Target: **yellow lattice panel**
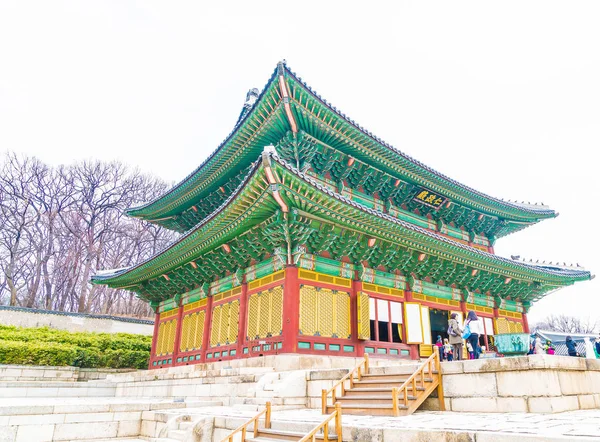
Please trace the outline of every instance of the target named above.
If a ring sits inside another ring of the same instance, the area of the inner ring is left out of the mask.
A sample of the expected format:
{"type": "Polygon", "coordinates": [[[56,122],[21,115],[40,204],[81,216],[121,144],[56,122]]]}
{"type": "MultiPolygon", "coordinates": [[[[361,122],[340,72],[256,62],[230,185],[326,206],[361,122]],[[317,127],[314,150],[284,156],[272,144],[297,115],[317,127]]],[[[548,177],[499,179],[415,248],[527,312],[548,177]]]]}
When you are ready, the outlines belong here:
{"type": "Polygon", "coordinates": [[[283,287],[277,287],[271,290],[271,319],[270,332],[271,336],[277,336],[281,335],[282,331],[283,321],[283,287]]]}
{"type": "Polygon", "coordinates": [[[210,340],[210,346],[216,346],[219,342],[219,336],[221,324],[221,319],[222,305],[213,308],[212,317],[211,331],[210,340]]]}
{"type": "Polygon", "coordinates": [[[335,327],[334,332],[337,337],[342,338],[347,338],[351,335],[350,328],[350,301],[349,294],[345,292],[337,292],[335,295],[335,327]]]}
{"type": "Polygon", "coordinates": [[[285,271],[283,270],[274,273],[270,275],[251,281],[248,285],[248,290],[252,290],[277,281],[281,280],[285,278],[285,271]]]}
{"type": "Polygon", "coordinates": [[[317,332],[317,292],[315,288],[310,286],[304,286],[300,288],[300,331],[303,335],[314,336],[317,332]]]}
{"type": "Polygon", "coordinates": [[[159,355],[163,354],[162,349],[163,351],[162,347],[164,339],[164,323],[160,323],[158,327],[158,334],[156,340],[155,355],[159,355]]]}
{"type": "Polygon", "coordinates": [[[419,347],[419,353],[420,357],[424,357],[423,358],[431,356],[434,350],[434,346],[433,345],[425,344],[420,344],[419,347]]]}
{"type": "Polygon", "coordinates": [[[350,334],[350,301],[348,292],[336,291],[322,288],[318,289],[311,286],[302,286],[300,292],[300,332],[305,335],[316,335],[326,337],[334,337],[347,338],[350,334]]]}
{"type": "Polygon", "coordinates": [[[503,316],[509,318],[514,318],[520,320],[522,319],[522,314],[518,312],[513,312],[506,310],[499,309],[498,314],[499,312],[499,316],[503,316]]]}
{"type": "Polygon", "coordinates": [[[317,319],[319,335],[325,337],[332,337],[334,333],[334,325],[336,321],[335,315],[336,313],[334,306],[334,301],[335,295],[328,290],[321,290],[321,292],[317,293],[317,298],[318,314],[317,319]]]}
{"type": "Polygon", "coordinates": [[[204,327],[206,312],[203,310],[195,314],[196,318],[195,322],[196,324],[195,331],[193,337],[193,349],[200,349],[202,346],[204,327]]]}
{"type": "Polygon", "coordinates": [[[483,313],[493,315],[493,308],[481,306],[474,304],[466,303],[466,307],[468,311],[474,311],[479,313],[483,313]]]}
{"type": "Polygon", "coordinates": [[[227,343],[230,344],[237,342],[239,326],[239,300],[236,300],[230,303],[229,316],[229,322],[227,338],[227,343]]]}
{"type": "Polygon", "coordinates": [[[496,334],[501,334],[510,333],[510,327],[508,321],[504,318],[498,318],[495,320],[496,326],[496,334]]]}
{"type": "Polygon", "coordinates": [[[258,332],[258,327],[260,312],[260,293],[249,296],[248,307],[247,334],[248,339],[255,339],[259,337],[258,332]]]}
{"type": "Polygon", "coordinates": [[[258,323],[257,336],[262,337],[266,337],[270,330],[271,311],[270,302],[270,297],[268,292],[263,292],[258,298],[259,304],[258,319],[258,323]]]}
{"type": "Polygon", "coordinates": [[[163,320],[172,317],[177,316],[178,312],[178,308],[176,308],[165,312],[164,312],[159,315],[159,320],[163,320]]]}
{"type": "Polygon", "coordinates": [[[312,271],[303,269],[299,269],[299,278],[307,280],[316,281],[324,283],[346,287],[352,287],[352,279],[338,277],[312,271]]]}
{"type": "Polygon", "coordinates": [[[190,315],[183,316],[182,325],[182,329],[180,341],[180,351],[187,351],[189,348],[190,326],[193,326],[190,315]]]}
{"type": "Polygon", "coordinates": [[[221,305],[221,318],[217,343],[221,345],[225,344],[227,341],[229,325],[229,320],[230,306],[229,302],[221,305]]]}
{"type": "Polygon", "coordinates": [[[370,319],[369,296],[364,292],[359,292],[357,299],[357,308],[358,330],[358,339],[365,340],[370,339],[370,319]]]}
{"type": "Polygon", "coordinates": [[[167,321],[163,323],[164,325],[163,333],[164,333],[163,341],[161,347],[161,354],[168,354],[173,353],[176,327],[177,322],[175,318],[174,320],[167,321]]]}
{"type": "Polygon", "coordinates": [[[281,335],[283,320],[283,287],[279,286],[263,292],[256,293],[250,296],[248,313],[247,336],[251,339],[255,339],[281,335]]]}
{"type": "Polygon", "coordinates": [[[404,291],[399,289],[387,287],[375,284],[367,283],[363,283],[363,289],[376,293],[400,297],[404,297],[404,291]]]}
{"type": "Polygon", "coordinates": [[[413,292],[412,297],[416,300],[426,301],[428,302],[455,307],[460,307],[460,301],[452,300],[425,295],[421,293],[413,292]]]}
{"type": "Polygon", "coordinates": [[[160,354],[166,354],[168,345],[167,344],[168,340],[169,328],[169,323],[165,322],[161,323],[162,329],[160,348],[160,354]]]}
{"type": "Polygon", "coordinates": [[[519,322],[515,322],[515,332],[518,333],[523,333],[523,324],[519,322]]]}
{"type": "Polygon", "coordinates": [[[186,305],[184,307],[184,312],[186,312],[205,306],[207,302],[207,299],[205,298],[186,305]]]}

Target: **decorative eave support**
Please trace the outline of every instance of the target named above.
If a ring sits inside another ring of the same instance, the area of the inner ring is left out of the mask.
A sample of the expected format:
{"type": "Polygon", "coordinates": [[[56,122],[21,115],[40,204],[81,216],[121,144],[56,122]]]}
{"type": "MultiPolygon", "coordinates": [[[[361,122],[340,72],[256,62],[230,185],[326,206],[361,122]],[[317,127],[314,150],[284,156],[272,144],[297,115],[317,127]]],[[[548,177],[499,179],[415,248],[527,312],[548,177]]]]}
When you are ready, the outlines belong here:
{"type": "Polygon", "coordinates": [[[278,66],[279,76],[279,86],[280,90],[283,100],[284,107],[287,118],[290,124],[291,129],[294,135],[296,135],[298,131],[298,127],[292,112],[290,104],[290,98],[286,81],[285,80],[284,72],[283,63],[280,62],[278,66]]]}
{"type": "Polygon", "coordinates": [[[282,213],[285,221],[284,224],[284,230],[287,246],[287,265],[293,265],[292,248],[292,244],[289,227],[289,207],[279,192],[280,181],[271,166],[271,162],[270,153],[275,151],[273,146],[267,146],[262,154],[262,160],[265,173],[273,197],[280,207],[282,213]]]}

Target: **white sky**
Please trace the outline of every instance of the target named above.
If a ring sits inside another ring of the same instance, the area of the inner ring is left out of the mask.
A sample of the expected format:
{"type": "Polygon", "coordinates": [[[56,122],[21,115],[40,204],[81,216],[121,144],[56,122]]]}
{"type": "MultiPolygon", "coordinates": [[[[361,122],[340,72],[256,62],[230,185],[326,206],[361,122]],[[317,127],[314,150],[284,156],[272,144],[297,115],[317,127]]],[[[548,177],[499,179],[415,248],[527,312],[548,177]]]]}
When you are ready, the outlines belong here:
{"type": "MultiPolygon", "coordinates": [[[[334,105],[389,143],[453,178],[498,198],[545,202],[562,215],[496,242],[496,252],[505,256],[512,254],[552,261],[577,262],[596,273],[600,271],[598,230],[600,109],[600,2],[364,2],[212,2],[210,7],[199,2],[103,1],[0,1],[0,151],[9,150],[37,156],[53,165],[86,158],[118,159],[170,181],[180,181],[213,151],[232,129],[249,87],[263,88],[278,60],[286,58],[291,68],[334,105]]],[[[600,317],[599,278],[553,293],[531,309],[531,322],[553,313],[600,317]]]]}

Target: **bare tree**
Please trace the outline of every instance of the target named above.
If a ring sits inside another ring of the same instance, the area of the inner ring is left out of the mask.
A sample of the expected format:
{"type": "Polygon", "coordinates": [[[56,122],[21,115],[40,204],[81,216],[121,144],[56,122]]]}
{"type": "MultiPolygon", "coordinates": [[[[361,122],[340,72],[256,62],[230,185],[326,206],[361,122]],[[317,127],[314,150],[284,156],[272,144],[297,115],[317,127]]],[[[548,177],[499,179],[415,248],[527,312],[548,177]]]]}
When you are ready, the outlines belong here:
{"type": "Polygon", "coordinates": [[[598,329],[598,319],[594,320],[590,318],[586,319],[585,320],[577,317],[565,315],[550,315],[540,322],[536,324],[533,328],[537,330],[546,330],[567,333],[571,333],[594,334],[598,329]]]}
{"type": "Polygon", "coordinates": [[[69,166],[52,168],[36,159],[7,154],[0,162],[0,303],[67,311],[92,312],[146,316],[151,314],[150,307],[130,293],[101,286],[92,286],[89,282],[90,277],[97,269],[121,267],[131,265],[150,256],[174,238],[174,234],[149,223],[128,218],[123,215],[124,209],[155,198],[166,190],[166,184],[156,178],[142,175],[117,162],[108,163],[88,161],[69,166]]]}

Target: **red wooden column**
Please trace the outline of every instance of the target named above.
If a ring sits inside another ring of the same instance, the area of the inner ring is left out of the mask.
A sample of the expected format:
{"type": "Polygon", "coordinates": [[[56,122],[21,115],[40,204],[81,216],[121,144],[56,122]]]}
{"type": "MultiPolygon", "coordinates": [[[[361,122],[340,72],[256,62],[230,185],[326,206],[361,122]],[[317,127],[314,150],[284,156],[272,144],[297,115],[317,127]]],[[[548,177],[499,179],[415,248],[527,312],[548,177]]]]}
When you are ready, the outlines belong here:
{"type": "Polygon", "coordinates": [[[298,268],[292,265],[288,265],[285,270],[284,294],[283,299],[283,341],[281,353],[295,353],[297,350],[297,340],[299,328],[299,291],[298,268]]]}
{"type": "MultiPolygon", "coordinates": [[[[465,301],[460,301],[460,309],[463,315],[463,321],[465,320],[468,312],[467,310],[466,303],[465,301]]],[[[460,324],[461,326],[462,328],[462,324],[460,324]]]]}
{"type": "Polygon", "coordinates": [[[152,369],[152,364],[154,357],[155,359],[156,352],[156,348],[158,337],[159,323],[160,319],[160,315],[158,312],[158,307],[155,311],[155,318],[151,347],[151,353],[149,361],[149,369],[152,369]]]}
{"type": "MultiPolygon", "coordinates": [[[[419,353],[419,345],[417,344],[411,344],[410,346],[409,344],[410,350],[410,358],[414,360],[418,360],[420,356],[419,353]]],[[[413,302],[412,290],[408,289],[405,292],[405,302],[413,302]]],[[[406,341],[407,338],[407,333],[405,321],[403,321],[402,329],[403,331],[403,336],[406,341]]]]}
{"type": "Polygon", "coordinates": [[[528,322],[527,315],[524,311],[522,314],[523,331],[526,333],[530,333],[530,330],[528,322]]]}
{"type": "Polygon", "coordinates": [[[206,355],[209,349],[210,339],[210,334],[212,322],[212,300],[214,299],[210,295],[207,299],[204,325],[203,329],[202,350],[202,356],[201,361],[206,363],[206,355]]]}
{"type": "Polygon", "coordinates": [[[247,310],[248,302],[248,289],[245,277],[244,275],[244,281],[242,284],[241,289],[239,309],[238,332],[238,338],[237,353],[236,357],[241,358],[243,355],[243,347],[245,343],[246,337],[247,310]]]}
{"type": "Polygon", "coordinates": [[[358,357],[362,342],[358,338],[359,334],[358,327],[358,313],[357,309],[358,299],[358,295],[362,290],[362,281],[357,280],[353,280],[352,285],[352,289],[350,293],[350,303],[351,339],[356,348],[355,353],[358,357]]]}
{"type": "Polygon", "coordinates": [[[182,332],[182,318],[184,309],[183,306],[179,305],[178,309],[176,330],[174,346],[172,364],[174,367],[177,363],[177,360],[179,352],[181,336],[182,332]]]}

